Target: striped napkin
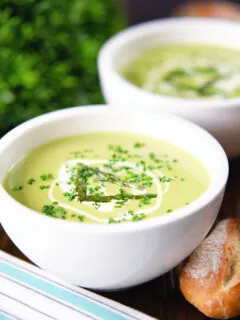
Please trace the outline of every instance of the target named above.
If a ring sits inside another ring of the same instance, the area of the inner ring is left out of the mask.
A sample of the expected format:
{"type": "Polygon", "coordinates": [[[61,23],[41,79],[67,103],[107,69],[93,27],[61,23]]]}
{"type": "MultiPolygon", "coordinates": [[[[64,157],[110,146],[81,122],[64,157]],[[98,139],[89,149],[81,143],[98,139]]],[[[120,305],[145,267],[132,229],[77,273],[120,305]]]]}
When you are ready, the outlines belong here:
{"type": "Polygon", "coordinates": [[[0,250],[0,320],[10,319],[25,320],[77,320],[81,319],[128,320],[152,320],[154,319],[135,310],[100,296],[89,291],[69,284],[53,276],[46,273],[40,269],[5,253],[0,250]]]}

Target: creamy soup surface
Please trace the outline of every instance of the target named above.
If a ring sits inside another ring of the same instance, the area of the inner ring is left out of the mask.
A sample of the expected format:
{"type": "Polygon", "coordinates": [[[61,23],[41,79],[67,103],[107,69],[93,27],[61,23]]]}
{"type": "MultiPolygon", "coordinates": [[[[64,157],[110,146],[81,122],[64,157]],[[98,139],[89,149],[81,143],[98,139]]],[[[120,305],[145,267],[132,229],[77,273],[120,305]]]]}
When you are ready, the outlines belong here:
{"type": "Polygon", "coordinates": [[[196,99],[194,98],[233,98],[240,97],[240,50],[235,50],[224,47],[219,47],[204,45],[180,45],[168,45],[150,49],[141,53],[135,58],[129,62],[120,70],[120,74],[130,82],[148,91],[167,96],[196,99]]]}
{"type": "Polygon", "coordinates": [[[54,140],[33,149],[9,170],[3,182],[4,187],[11,196],[24,205],[30,208],[52,217],[88,223],[101,223],[99,224],[133,222],[166,214],[171,214],[174,210],[188,205],[202,195],[210,185],[210,177],[203,164],[187,152],[164,141],[150,137],[129,133],[86,133],[54,140]]]}

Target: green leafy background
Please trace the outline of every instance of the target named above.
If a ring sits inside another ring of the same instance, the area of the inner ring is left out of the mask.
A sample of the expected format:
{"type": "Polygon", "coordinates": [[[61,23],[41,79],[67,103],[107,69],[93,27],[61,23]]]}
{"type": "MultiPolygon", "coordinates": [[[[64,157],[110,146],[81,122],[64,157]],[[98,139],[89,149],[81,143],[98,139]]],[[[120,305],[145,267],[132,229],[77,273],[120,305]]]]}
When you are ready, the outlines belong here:
{"type": "Polygon", "coordinates": [[[71,106],[95,103],[100,103],[104,100],[101,95],[97,73],[96,59],[98,51],[105,40],[123,28],[125,24],[121,10],[113,0],[13,0],[1,0],[0,12],[0,131],[2,132],[28,119],[40,114],[53,110],[71,106]]]}

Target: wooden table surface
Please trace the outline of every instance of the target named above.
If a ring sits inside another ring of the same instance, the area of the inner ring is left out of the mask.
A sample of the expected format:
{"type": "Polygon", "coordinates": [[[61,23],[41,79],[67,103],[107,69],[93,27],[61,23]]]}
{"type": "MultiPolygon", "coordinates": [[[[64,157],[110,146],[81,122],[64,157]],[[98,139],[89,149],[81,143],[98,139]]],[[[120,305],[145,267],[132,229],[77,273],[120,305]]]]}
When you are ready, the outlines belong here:
{"type": "MultiPolygon", "coordinates": [[[[195,309],[195,308],[185,301],[178,288],[177,283],[173,286],[172,283],[171,273],[169,273],[152,281],[125,291],[106,293],[101,294],[105,296],[141,311],[158,319],[165,320],[206,320],[207,318],[195,309]]],[[[224,200],[219,216],[219,219],[230,217],[240,217],[240,158],[230,162],[230,175],[224,200]]],[[[0,249],[1,249],[15,256],[27,261],[28,260],[14,245],[0,226],[0,249]]]]}

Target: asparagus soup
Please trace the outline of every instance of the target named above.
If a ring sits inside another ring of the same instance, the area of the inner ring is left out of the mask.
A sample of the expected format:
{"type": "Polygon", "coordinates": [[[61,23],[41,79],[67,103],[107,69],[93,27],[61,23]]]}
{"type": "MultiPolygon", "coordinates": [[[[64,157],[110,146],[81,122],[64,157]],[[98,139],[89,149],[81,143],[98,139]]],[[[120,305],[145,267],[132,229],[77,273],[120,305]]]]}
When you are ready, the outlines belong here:
{"type": "Polygon", "coordinates": [[[90,223],[118,223],[133,222],[166,214],[185,206],[198,198],[206,191],[210,184],[210,177],[202,163],[187,152],[167,142],[154,138],[131,133],[107,132],[98,132],[96,133],[86,133],[54,140],[33,149],[9,169],[3,183],[4,187],[10,195],[25,206],[52,217],[90,223]]]}
{"type": "Polygon", "coordinates": [[[206,45],[185,45],[178,44],[174,45],[169,45],[153,48],[139,54],[135,59],[126,64],[120,72],[124,78],[136,85],[148,91],[163,95],[184,98],[233,98],[240,97],[240,63],[239,59],[240,51],[231,49],[224,47],[218,47],[206,45]]]}

